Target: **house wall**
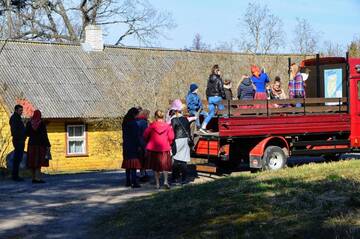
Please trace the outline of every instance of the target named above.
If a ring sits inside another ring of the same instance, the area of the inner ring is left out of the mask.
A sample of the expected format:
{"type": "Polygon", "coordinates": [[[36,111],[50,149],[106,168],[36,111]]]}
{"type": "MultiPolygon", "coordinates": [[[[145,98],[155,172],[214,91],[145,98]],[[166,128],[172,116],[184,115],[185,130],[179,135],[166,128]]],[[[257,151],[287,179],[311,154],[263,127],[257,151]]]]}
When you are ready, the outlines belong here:
{"type": "MultiPolygon", "coordinates": [[[[47,127],[49,139],[52,145],[51,150],[53,160],[50,161],[50,166],[46,168],[42,168],[42,171],[47,173],[76,172],[94,170],[110,170],[119,169],[122,161],[121,132],[120,127],[117,127],[118,123],[112,125],[110,124],[99,126],[98,123],[87,123],[87,156],[75,157],[70,157],[66,156],[66,124],[75,124],[74,122],[65,120],[47,121],[47,127]]],[[[5,167],[6,161],[6,155],[14,149],[11,142],[11,135],[9,123],[9,115],[0,103],[0,167],[5,167]]],[[[24,150],[27,151],[27,145],[24,150]]]]}
{"type": "Polygon", "coordinates": [[[11,141],[11,133],[9,123],[9,117],[7,112],[2,104],[0,104],[0,168],[5,167],[6,163],[6,155],[13,150],[13,147],[11,141]]]}
{"type": "Polygon", "coordinates": [[[75,172],[93,170],[110,170],[119,169],[122,161],[121,133],[120,128],[114,127],[113,126],[109,127],[98,126],[92,123],[87,124],[87,156],[66,156],[66,124],[75,124],[74,122],[62,121],[49,121],[47,124],[48,134],[51,145],[52,159],[48,168],[43,168],[44,172],[52,173],[63,172],[75,172]]]}

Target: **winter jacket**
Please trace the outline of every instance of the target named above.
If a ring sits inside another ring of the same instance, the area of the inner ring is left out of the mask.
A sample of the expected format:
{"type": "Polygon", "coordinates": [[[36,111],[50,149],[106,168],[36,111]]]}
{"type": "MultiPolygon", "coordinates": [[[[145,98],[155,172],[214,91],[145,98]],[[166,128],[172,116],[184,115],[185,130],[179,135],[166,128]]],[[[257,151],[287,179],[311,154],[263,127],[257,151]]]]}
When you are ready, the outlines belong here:
{"type": "Polygon", "coordinates": [[[213,74],[209,76],[209,77],[207,85],[206,94],[207,98],[214,96],[219,96],[225,99],[226,97],[223,86],[223,81],[219,75],[213,74]]]}
{"type": "Polygon", "coordinates": [[[253,75],[251,78],[252,81],[256,87],[256,92],[259,93],[266,92],[266,91],[265,87],[266,83],[270,82],[270,80],[267,74],[266,73],[262,73],[258,76],[260,77],[257,77],[253,75]]]}
{"type": "Polygon", "coordinates": [[[173,143],[174,137],[174,132],[171,126],[168,124],[162,121],[156,121],[152,123],[151,123],[144,133],[144,138],[147,143],[146,149],[151,151],[160,152],[164,152],[172,150],[170,145],[173,143]]]}
{"type": "Polygon", "coordinates": [[[139,128],[136,122],[136,120],[131,120],[124,124],[122,131],[123,131],[122,135],[123,141],[123,155],[124,159],[133,159],[138,158],[140,157],[140,153],[141,145],[139,137],[139,128]]]}
{"type": "Polygon", "coordinates": [[[19,114],[15,112],[10,118],[9,125],[10,123],[11,130],[11,134],[13,138],[13,142],[16,143],[24,143],[25,141],[25,127],[20,115],[19,114]]]}
{"type": "Polygon", "coordinates": [[[253,85],[253,84],[250,78],[245,78],[241,83],[238,89],[237,95],[238,99],[243,100],[250,100],[254,99],[255,91],[253,85]]]}
{"type": "Polygon", "coordinates": [[[187,118],[183,116],[179,116],[181,117],[176,117],[172,118],[171,123],[175,135],[175,139],[184,138],[189,138],[189,137],[191,134],[190,130],[190,126],[189,122],[187,118]]]}
{"type": "Polygon", "coordinates": [[[26,136],[30,137],[29,138],[28,145],[31,146],[40,146],[49,147],[51,146],[49,141],[47,131],[46,126],[44,122],[41,122],[37,129],[38,130],[34,130],[31,124],[31,121],[29,121],[26,126],[26,136]]]}
{"type": "Polygon", "coordinates": [[[186,98],[187,108],[189,112],[196,111],[198,111],[203,108],[202,102],[200,96],[196,93],[189,92],[186,98]]]}
{"type": "Polygon", "coordinates": [[[290,79],[288,87],[289,91],[289,97],[290,99],[299,98],[305,98],[306,94],[305,93],[305,87],[302,75],[300,74],[302,73],[297,73],[294,78],[290,79]]]}
{"type": "Polygon", "coordinates": [[[146,143],[143,136],[145,131],[148,126],[148,122],[147,119],[141,118],[137,118],[136,121],[137,124],[139,129],[138,132],[140,143],[140,144],[143,150],[144,148],[145,150],[146,144],[146,143]]]}

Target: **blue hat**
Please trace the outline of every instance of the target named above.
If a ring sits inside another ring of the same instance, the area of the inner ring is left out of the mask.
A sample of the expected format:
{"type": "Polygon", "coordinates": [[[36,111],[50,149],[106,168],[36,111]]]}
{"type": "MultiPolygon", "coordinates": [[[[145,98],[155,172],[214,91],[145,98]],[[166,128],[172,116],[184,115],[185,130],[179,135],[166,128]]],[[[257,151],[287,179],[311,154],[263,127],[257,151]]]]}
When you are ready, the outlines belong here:
{"type": "Polygon", "coordinates": [[[190,92],[194,92],[197,88],[198,90],[198,85],[194,83],[190,85],[190,92]]]}

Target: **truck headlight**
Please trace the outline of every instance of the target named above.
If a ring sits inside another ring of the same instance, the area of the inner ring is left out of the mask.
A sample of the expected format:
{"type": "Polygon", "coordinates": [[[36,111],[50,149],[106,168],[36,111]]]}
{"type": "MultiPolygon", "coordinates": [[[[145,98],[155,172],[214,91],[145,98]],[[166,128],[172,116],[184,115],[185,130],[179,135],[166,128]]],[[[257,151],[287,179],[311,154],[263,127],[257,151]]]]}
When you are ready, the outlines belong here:
{"type": "Polygon", "coordinates": [[[359,72],[360,74],[360,64],[358,65],[356,65],[355,68],[358,74],[359,72]]]}

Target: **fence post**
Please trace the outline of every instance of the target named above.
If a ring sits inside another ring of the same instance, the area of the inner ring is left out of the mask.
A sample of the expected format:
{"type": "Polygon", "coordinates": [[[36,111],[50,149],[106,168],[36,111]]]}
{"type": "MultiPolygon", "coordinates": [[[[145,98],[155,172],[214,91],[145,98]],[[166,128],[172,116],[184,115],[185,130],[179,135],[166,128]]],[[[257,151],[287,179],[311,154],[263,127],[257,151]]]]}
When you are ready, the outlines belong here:
{"type": "Polygon", "coordinates": [[[303,105],[304,111],[304,115],[306,115],[306,101],[304,97],[303,100],[303,105]]]}
{"type": "Polygon", "coordinates": [[[230,100],[228,100],[228,116],[230,119],[231,115],[230,112],[231,114],[230,105],[230,100]]]}

